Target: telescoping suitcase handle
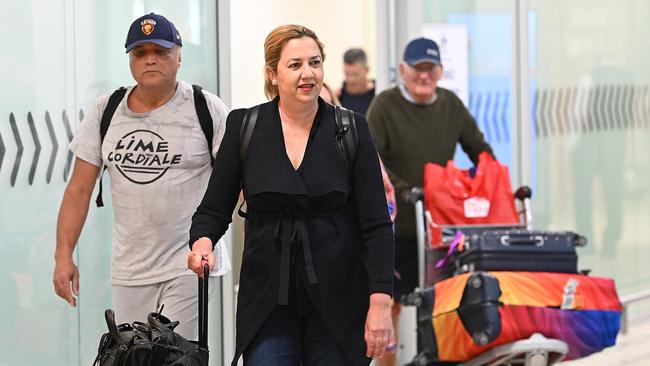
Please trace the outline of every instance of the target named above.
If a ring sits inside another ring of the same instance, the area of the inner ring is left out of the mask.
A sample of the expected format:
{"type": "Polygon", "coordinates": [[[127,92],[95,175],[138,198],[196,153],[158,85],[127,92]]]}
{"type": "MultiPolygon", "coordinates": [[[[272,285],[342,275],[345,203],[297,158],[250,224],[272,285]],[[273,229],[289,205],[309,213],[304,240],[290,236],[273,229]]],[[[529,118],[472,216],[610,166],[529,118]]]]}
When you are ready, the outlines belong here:
{"type": "Polygon", "coordinates": [[[199,289],[198,306],[199,346],[207,349],[208,341],[208,293],[209,275],[210,271],[209,266],[206,262],[203,268],[203,276],[198,278],[198,291],[199,289]]]}

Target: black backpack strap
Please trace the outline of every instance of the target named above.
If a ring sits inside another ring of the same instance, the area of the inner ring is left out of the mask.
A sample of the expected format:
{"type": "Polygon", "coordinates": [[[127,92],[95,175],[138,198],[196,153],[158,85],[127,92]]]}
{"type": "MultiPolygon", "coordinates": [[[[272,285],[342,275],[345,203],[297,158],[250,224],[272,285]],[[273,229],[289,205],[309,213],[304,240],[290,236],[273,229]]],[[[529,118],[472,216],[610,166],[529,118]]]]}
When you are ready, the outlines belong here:
{"type": "MultiPolygon", "coordinates": [[[[100,123],[100,150],[113,116],[117,108],[126,94],[127,88],[123,87],[120,87],[112,93],[103,112],[100,123]]],[[[105,164],[101,171],[99,179],[99,188],[96,200],[97,207],[103,207],[104,205],[102,196],[103,188],[102,180],[103,174],[106,169],[105,164]]]]}
{"type": "Polygon", "coordinates": [[[99,207],[103,207],[104,205],[102,196],[103,194],[103,182],[102,184],[103,175],[106,170],[107,169],[105,165],[101,169],[100,175],[99,178],[99,187],[98,192],[96,198],[96,206],[99,207]]]}
{"type": "Polygon", "coordinates": [[[202,91],[202,87],[198,85],[192,85],[194,92],[194,100],[195,108],[199,122],[207,141],[209,153],[211,161],[211,165],[215,164],[214,163],[214,158],[212,153],[213,145],[212,146],[213,138],[213,121],[207,105],[207,102],[205,96],[202,91]]]}
{"type": "MultiPolygon", "coordinates": [[[[247,150],[256,124],[259,111],[259,106],[255,106],[247,110],[241,125],[239,140],[240,142],[240,151],[241,173],[242,178],[241,187],[243,189],[245,184],[244,180],[245,174],[245,162],[247,150]]],[[[244,199],[238,209],[238,215],[243,218],[247,218],[247,213],[241,209],[246,201],[244,199]]]]}
{"type": "Polygon", "coordinates": [[[352,169],[356,156],[358,141],[354,112],[348,109],[339,106],[335,106],[335,118],[338,128],[336,138],[339,142],[339,146],[345,155],[347,164],[349,169],[352,169]]]}
{"type": "Polygon", "coordinates": [[[242,171],[244,170],[243,166],[245,162],[246,154],[249,143],[254,129],[256,124],[259,110],[259,106],[255,106],[247,110],[243,120],[240,132],[240,160],[242,164],[242,171]]]}
{"type": "Polygon", "coordinates": [[[100,144],[103,144],[104,139],[111,122],[113,116],[117,108],[124,97],[126,93],[127,89],[125,87],[121,87],[114,91],[109,98],[106,106],[104,110],[101,118],[100,127],[100,144]]]}

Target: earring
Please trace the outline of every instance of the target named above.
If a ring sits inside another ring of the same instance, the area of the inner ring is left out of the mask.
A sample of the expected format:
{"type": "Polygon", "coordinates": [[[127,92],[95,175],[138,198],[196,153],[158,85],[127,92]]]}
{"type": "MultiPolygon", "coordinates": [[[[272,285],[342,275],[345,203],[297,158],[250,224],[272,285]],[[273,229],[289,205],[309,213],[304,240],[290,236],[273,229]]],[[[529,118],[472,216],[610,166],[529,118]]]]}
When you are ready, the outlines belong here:
{"type": "Polygon", "coordinates": [[[273,86],[277,86],[277,80],[273,79],[271,83],[272,83],[273,86]]]}

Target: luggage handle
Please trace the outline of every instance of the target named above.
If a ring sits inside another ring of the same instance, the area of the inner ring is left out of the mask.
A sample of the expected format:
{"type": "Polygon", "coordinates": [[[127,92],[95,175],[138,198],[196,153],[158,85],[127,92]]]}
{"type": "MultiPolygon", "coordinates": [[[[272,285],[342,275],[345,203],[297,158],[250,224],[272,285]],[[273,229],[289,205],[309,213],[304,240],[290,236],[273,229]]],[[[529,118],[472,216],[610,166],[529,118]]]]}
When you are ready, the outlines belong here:
{"type": "Polygon", "coordinates": [[[198,277],[198,287],[199,291],[198,302],[198,323],[199,341],[198,339],[199,346],[207,350],[208,342],[208,289],[210,269],[206,261],[203,267],[203,277],[198,277]]]}
{"type": "Polygon", "coordinates": [[[501,238],[501,243],[503,246],[518,245],[533,245],[539,247],[544,246],[544,237],[540,235],[536,235],[532,237],[519,237],[507,235],[503,235],[501,238]]]}

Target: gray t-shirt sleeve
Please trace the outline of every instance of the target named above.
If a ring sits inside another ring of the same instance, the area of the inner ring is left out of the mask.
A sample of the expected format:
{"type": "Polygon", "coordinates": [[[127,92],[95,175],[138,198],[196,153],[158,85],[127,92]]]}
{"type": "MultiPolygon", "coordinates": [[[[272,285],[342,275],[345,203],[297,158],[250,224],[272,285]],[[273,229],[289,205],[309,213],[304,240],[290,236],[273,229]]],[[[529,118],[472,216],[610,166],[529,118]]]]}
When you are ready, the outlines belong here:
{"type": "Polygon", "coordinates": [[[203,90],[213,122],[213,128],[212,157],[215,158],[225,132],[226,121],[229,110],[228,108],[219,97],[207,91],[203,90]]]}
{"type": "Polygon", "coordinates": [[[76,157],[82,160],[98,167],[102,167],[102,156],[100,140],[100,124],[101,116],[109,98],[110,94],[106,94],[98,99],[96,103],[90,108],[88,112],[80,123],[75,132],[74,137],[69,147],[76,157]]]}

